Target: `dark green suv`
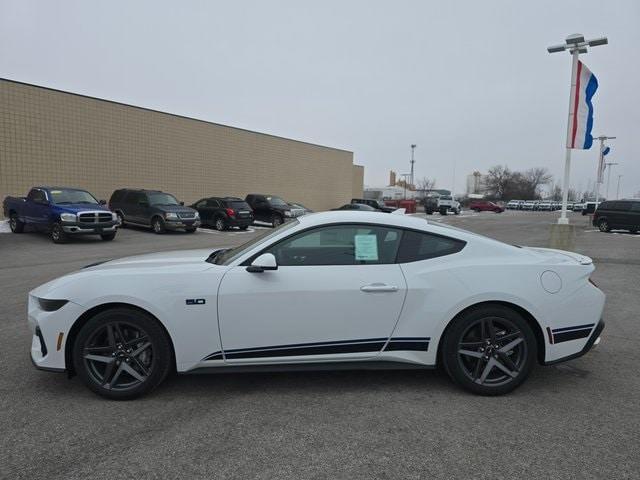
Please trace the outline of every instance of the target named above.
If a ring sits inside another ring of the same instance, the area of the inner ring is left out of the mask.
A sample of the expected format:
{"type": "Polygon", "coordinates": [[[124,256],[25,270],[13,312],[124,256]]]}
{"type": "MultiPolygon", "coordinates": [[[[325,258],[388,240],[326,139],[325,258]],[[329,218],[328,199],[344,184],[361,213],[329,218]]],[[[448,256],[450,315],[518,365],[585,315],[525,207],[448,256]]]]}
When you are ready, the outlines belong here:
{"type": "Polygon", "coordinates": [[[193,233],[201,225],[199,214],[195,209],[185,206],[183,202],[179,202],[173,195],[155,190],[131,189],[120,189],[114,191],[109,201],[109,207],[118,217],[120,225],[124,226],[129,224],[147,227],[151,227],[155,233],[160,234],[168,230],[175,230],[182,229],[189,233],[193,233]]]}

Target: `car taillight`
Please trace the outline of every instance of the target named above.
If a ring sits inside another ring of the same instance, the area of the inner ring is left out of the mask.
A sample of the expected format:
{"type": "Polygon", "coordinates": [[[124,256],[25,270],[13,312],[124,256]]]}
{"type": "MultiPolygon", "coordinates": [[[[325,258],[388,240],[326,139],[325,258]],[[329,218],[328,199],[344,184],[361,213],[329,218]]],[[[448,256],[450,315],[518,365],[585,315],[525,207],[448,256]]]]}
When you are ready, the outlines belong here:
{"type": "Polygon", "coordinates": [[[227,208],[226,211],[227,215],[231,217],[234,217],[236,213],[233,209],[229,208],[227,208]]]}

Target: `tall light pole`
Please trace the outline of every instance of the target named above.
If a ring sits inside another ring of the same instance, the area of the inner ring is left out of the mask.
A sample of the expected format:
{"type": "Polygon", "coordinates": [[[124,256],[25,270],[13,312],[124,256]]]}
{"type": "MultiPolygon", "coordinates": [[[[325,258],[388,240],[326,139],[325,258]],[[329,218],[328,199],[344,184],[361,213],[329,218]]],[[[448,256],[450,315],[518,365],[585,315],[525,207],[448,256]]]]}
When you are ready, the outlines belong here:
{"type": "Polygon", "coordinates": [[[619,199],[620,191],[620,183],[621,177],[624,175],[620,174],[618,176],[617,188],[616,195],[616,199],[619,199]]]}
{"type": "MultiPolygon", "coordinates": [[[[569,110],[567,126],[567,138],[569,138],[572,125],[569,120],[573,114],[572,109],[572,101],[575,96],[577,86],[575,82],[578,64],[579,54],[583,53],[587,53],[587,47],[593,47],[601,45],[605,45],[609,42],[606,37],[599,38],[590,40],[586,40],[582,34],[574,34],[567,37],[564,44],[548,47],[547,49],[549,53],[556,53],[568,50],[572,57],[571,87],[570,92],[569,110]]],[[[570,224],[567,215],[567,204],[570,175],[571,149],[568,144],[566,148],[563,185],[562,208],[558,224],[570,224]]]]}
{"type": "Polygon", "coordinates": [[[608,162],[606,163],[605,164],[605,168],[609,166],[609,169],[607,175],[607,180],[606,195],[606,199],[609,200],[609,188],[611,172],[612,166],[617,165],[618,165],[618,163],[612,162],[608,162]]]}
{"type": "Polygon", "coordinates": [[[610,137],[603,135],[596,137],[600,142],[599,157],[597,174],[596,179],[596,194],[595,201],[597,206],[599,199],[599,193],[600,185],[602,182],[602,175],[604,171],[603,169],[604,163],[604,152],[605,148],[604,141],[612,139],[616,139],[616,137],[610,137]]]}
{"type": "Polygon", "coordinates": [[[414,151],[417,145],[412,143],[411,148],[411,158],[410,162],[411,166],[410,176],[412,185],[415,185],[414,178],[414,165],[415,161],[414,156],[414,151]]]}

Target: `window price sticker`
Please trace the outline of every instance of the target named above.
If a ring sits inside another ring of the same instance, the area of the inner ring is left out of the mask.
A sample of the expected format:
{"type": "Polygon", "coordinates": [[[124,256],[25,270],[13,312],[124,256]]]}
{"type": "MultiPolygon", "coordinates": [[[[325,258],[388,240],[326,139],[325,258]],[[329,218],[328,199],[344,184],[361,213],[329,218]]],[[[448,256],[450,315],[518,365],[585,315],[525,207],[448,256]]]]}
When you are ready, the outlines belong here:
{"type": "Polygon", "coordinates": [[[378,252],[377,239],[376,235],[365,234],[363,235],[355,235],[354,239],[355,247],[355,259],[358,261],[378,261],[378,252]]]}

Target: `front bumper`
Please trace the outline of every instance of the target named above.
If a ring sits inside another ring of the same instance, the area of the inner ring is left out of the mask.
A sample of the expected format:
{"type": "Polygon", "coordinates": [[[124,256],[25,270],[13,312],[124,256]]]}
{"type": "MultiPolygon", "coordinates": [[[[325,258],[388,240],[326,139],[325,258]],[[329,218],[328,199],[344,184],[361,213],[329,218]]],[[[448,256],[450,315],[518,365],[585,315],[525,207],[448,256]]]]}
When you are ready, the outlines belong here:
{"type": "Polygon", "coordinates": [[[93,224],[78,222],[63,222],[61,223],[63,231],[68,234],[104,234],[115,233],[117,229],[117,221],[111,221],[113,222],[97,223],[93,224]]]}
{"type": "Polygon", "coordinates": [[[201,221],[199,219],[189,220],[182,219],[178,220],[165,220],[165,228],[171,230],[186,229],[197,228],[201,225],[201,221]]]}
{"type": "Polygon", "coordinates": [[[605,323],[602,318],[595,327],[592,332],[583,348],[580,351],[567,356],[550,361],[544,362],[544,365],[552,365],[574,359],[583,356],[600,343],[600,336],[605,327],[605,323]]]}

